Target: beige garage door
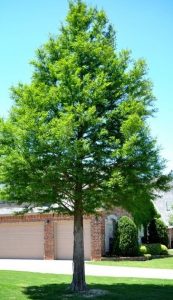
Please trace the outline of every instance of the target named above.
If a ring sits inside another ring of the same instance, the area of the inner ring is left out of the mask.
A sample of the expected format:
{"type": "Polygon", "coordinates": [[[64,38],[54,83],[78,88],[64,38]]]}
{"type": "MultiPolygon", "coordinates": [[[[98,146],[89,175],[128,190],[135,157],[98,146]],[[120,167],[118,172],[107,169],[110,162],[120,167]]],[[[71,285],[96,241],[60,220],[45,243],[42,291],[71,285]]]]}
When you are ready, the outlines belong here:
{"type": "Polygon", "coordinates": [[[36,259],[43,258],[44,252],[44,228],[43,223],[39,222],[39,223],[32,222],[26,223],[20,222],[22,223],[9,223],[0,224],[0,258],[32,258],[36,259]]]}
{"type": "MultiPolygon", "coordinates": [[[[55,223],[55,258],[58,259],[72,259],[73,257],[73,221],[71,220],[65,221],[59,221],[55,223]]],[[[84,220],[84,249],[85,259],[87,260],[91,259],[91,235],[90,220],[84,220]]]]}

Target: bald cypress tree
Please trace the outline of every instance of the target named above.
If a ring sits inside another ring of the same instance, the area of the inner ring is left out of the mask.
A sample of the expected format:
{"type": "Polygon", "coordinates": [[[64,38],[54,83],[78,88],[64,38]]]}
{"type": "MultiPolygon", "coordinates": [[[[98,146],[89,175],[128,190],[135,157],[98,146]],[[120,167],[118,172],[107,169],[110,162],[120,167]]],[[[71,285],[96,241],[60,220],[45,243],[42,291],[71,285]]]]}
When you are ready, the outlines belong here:
{"type": "Polygon", "coordinates": [[[69,1],[69,10],[64,24],[61,28],[58,36],[52,37],[41,48],[37,50],[36,57],[32,62],[34,69],[30,84],[20,84],[12,89],[12,97],[14,101],[14,105],[7,120],[1,120],[1,132],[0,136],[1,148],[0,166],[1,200],[15,201],[19,204],[27,203],[29,207],[40,206],[47,206],[49,210],[74,215],[74,252],[73,256],[74,270],[71,287],[72,291],[82,291],[86,289],[84,264],[83,227],[83,215],[96,213],[99,208],[110,208],[116,206],[122,206],[132,213],[139,223],[148,218],[151,212],[149,208],[157,190],[166,188],[170,177],[163,175],[164,161],[160,159],[155,140],[151,138],[146,119],[154,113],[152,86],[146,75],[146,65],[144,60],[133,60],[128,50],[117,51],[116,46],[115,32],[107,18],[104,11],[89,7],[82,1],[69,1]]]}

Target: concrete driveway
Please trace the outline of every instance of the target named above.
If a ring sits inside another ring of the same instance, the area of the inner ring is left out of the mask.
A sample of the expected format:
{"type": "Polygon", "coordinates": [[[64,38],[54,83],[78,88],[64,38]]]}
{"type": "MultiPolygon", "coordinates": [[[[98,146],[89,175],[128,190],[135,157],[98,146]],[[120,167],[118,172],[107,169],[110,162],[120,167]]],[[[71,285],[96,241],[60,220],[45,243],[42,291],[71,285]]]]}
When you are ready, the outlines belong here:
{"type": "MultiPolygon", "coordinates": [[[[61,274],[72,274],[72,261],[62,260],[34,260],[4,259],[0,259],[0,270],[8,270],[25,271],[42,273],[61,274]]],[[[102,276],[107,277],[129,277],[148,278],[173,279],[173,270],[163,269],[136,268],[127,267],[101,266],[89,264],[85,264],[86,275],[102,276]]]]}

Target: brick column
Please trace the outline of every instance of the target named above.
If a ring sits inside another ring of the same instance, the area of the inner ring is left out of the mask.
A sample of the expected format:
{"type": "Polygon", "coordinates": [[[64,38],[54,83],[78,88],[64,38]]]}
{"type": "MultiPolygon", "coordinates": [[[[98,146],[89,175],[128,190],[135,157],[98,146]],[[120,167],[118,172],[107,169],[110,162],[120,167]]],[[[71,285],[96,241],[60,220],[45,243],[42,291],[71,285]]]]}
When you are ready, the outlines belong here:
{"type": "Polygon", "coordinates": [[[53,260],[55,256],[54,251],[54,222],[52,220],[47,219],[44,223],[44,259],[51,260],[53,260]]]}
{"type": "Polygon", "coordinates": [[[100,216],[98,217],[92,217],[91,222],[91,259],[96,260],[100,260],[102,256],[104,253],[104,245],[105,227],[105,221],[104,217],[100,216]]]}

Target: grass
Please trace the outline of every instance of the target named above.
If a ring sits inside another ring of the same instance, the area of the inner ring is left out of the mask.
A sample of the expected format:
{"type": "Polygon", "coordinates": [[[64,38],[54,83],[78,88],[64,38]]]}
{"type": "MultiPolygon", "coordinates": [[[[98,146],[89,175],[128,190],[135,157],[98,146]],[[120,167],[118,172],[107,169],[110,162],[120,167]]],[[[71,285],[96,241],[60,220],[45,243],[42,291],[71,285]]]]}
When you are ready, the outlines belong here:
{"type": "MultiPolygon", "coordinates": [[[[42,274],[25,272],[7,271],[0,271],[0,300],[24,300],[28,299],[33,300],[74,300],[91,299],[84,294],[76,294],[70,293],[67,289],[71,280],[71,276],[62,275],[42,274]]],[[[173,292],[173,283],[171,280],[141,279],[119,278],[93,277],[87,277],[87,282],[90,286],[90,289],[101,290],[106,292],[107,294],[98,297],[95,295],[92,299],[121,300],[151,300],[155,299],[160,300],[172,300],[173,292]]]]}
{"type": "Polygon", "coordinates": [[[111,260],[107,261],[98,261],[88,262],[91,264],[101,265],[110,266],[118,266],[135,267],[151,268],[168,269],[173,269],[173,257],[169,257],[167,258],[161,258],[144,261],[115,261],[111,260]]]}

